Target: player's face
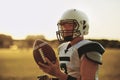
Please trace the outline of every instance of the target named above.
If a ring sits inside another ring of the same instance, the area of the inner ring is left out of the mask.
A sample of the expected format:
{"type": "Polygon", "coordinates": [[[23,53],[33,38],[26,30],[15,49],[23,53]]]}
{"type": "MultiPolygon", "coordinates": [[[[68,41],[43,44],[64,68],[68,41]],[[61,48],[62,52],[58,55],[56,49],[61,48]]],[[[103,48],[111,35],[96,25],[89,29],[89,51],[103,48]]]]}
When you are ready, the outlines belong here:
{"type": "Polygon", "coordinates": [[[63,34],[64,38],[66,36],[72,36],[73,35],[74,25],[73,23],[65,23],[61,25],[61,29],[64,31],[63,34]]]}

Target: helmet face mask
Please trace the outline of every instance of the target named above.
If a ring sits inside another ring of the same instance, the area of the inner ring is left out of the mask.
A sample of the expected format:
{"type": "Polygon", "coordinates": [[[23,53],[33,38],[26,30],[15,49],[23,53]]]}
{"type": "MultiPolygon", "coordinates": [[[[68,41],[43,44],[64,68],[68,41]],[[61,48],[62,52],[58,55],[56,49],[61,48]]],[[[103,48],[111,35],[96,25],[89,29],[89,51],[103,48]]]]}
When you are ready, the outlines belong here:
{"type": "Polygon", "coordinates": [[[57,36],[57,37],[59,40],[60,41],[71,41],[73,38],[73,34],[77,33],[81,34],[79,33],[80,31],[78,29],[79,24],[78,24],[76,20],[70,19],[66,19],[68,20],[62,20],[57,24],[58,26],[58,31],[56,32],[57,36]],[[65,24],[73,24],[73,29],[71,30],[64,30],[63,27],[65,24]],[[69,34],[67,36],[64,34],[69,34]]]}
{"type": "Polygon", "coordinates": [[[56,31],[56,33],[58,41],[62,42],[65,41],[70,41],[74,39],[76,37],[82,36],[88,34],[89,25],[88,24],[88,20],[85,14],[84,13],[79,11],[75,9],[71,9],[71,10],[66,11],[63,15],[59,21],[57,25],[58,25],[58,31],[56,31]],[[62,27],[64,24],[73,24],[74,26],[73,30],[63,30],[62,27]],[[71,35],[67,36],[63,35],[66,33],[67,34],[71,33],[71,35]]]}

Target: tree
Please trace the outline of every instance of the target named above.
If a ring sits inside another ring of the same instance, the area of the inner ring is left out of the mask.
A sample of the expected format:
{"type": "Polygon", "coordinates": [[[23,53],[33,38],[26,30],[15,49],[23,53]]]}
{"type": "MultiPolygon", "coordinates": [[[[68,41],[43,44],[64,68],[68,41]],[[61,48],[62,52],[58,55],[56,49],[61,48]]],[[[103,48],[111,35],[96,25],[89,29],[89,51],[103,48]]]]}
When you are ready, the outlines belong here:
{"type": "Polygon", "coordinates": [[[43,35],[35,35],[37,36],[32,35],[28,35],[25,40],[27,44],[27,46],[28,48],[33,46],[34,41],[37,39],[41,39],[45,41],[47,41],[43,35]]]}
{"type": "Polygon", "coordinates": [[[2,34],[0,34],[0,48],[8,48],[13,44],[13,40],[11,36],[6,35],[2,34]]]}

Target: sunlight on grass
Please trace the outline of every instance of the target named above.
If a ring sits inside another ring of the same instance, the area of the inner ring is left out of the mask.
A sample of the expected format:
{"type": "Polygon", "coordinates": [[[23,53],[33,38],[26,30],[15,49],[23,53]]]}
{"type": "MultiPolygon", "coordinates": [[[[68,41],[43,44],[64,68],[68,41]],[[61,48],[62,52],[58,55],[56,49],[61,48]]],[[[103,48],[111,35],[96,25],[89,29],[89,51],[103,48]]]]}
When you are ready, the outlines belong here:
{"type": "Polygon", "coordinates": [[[0,49],[0,64],[1,62],[0,67],[0,76],[5,77],[10,77],[17,78],[15,77],[21,78],[28,77],[35,78],[39,75],[40,75],[41,72],[35,62],[33,58],[32,51],[32,49],[28,49],[16,50],[4,49],[0,49]]]}
{"type": "MultiPolygon", "coordinates": [[[[39,75],[46,74],[42,72],[37,65],[34,60],[32,52],[32,49],[15,49],[17,50],[9,49],[0,49],[0,80],[37,80],[37,76],[39,75]]],[[[100,75],[100,80],[119,80],[120,76],[120,64],[118,64],[120,60],[120,50],[118,49],[106,49],[106,51],[104,55],[103,56],[103,65],[100,66],[100,70],[99,77],[100,75]]],[[[56,48],[55,50],[54,48],[55,52],[57,52],[56,48]]]]}

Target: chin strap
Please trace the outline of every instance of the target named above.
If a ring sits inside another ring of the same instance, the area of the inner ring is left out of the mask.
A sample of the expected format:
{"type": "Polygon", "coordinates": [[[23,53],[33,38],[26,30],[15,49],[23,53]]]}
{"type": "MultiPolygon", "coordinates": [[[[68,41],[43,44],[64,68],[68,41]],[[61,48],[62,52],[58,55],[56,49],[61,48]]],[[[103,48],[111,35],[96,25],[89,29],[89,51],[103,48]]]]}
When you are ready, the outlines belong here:
{"type": "Polygon", "coordinates": [[[72,36],[66,36],[65,38],[64,36],[64,41],[69,41],[73,40],[72,36]]]}

